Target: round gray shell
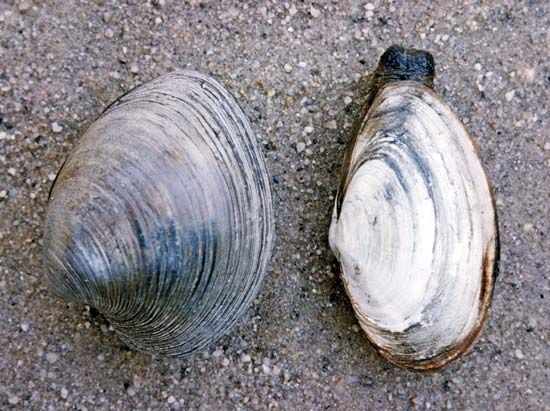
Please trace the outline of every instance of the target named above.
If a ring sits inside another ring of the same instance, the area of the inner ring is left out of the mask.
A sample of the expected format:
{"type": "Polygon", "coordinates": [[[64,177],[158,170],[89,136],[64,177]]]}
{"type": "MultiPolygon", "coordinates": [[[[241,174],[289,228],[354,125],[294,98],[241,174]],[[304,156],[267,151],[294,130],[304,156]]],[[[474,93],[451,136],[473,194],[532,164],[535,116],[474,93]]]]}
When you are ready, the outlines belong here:
{"type": "Polygon", "coordinates": [[[230,329],[256,296],[267,269],[274,239],[274,218],[268,172],[247,118],[231,95],[215,80],[192,71],[178,71],[149,82],[120,97],[95,121],[77,143],[58,174],[49,198],[44,237],[46,278],[52,291],[66,300],[91,305],[105,315],[121,338],[131,347],[149,353],[185,357],[219,338],[230,329]]]}

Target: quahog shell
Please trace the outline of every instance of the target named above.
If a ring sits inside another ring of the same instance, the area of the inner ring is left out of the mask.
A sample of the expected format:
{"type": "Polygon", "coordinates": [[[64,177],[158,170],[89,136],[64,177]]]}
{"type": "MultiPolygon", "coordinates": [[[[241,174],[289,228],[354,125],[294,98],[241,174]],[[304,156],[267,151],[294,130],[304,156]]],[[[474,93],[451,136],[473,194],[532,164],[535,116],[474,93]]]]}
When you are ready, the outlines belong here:
{"type": "Polygon", "coordinates": [[[231,95],[216,80],[192,71],[179,71],[161,77],[137,88],[119,98],[92,124],[74,147],[56,178],[50,194],[45,226],[44,240],[46,277],[52,291],[66,300],[91,305],[105,315],[121,338],[130,346],[149,353],[185,357],[216,340],[230,329],[256,296],[266,271],[274,240],[274,219],[268,172],[248,120],[231,95]]]}
{"type": "Polygon", "coordinates": [[[357,135],[352,139],[345,161],[340,191],[335,206],[330,232],[330,245],[341,264],[341,275],[359,322],[373,346],[389,361],[401,367],[419,370],[430,370],[442,367],[469,349],[480,333],[491,300],[498,249],[498,230],[491,190],[476,148],[458,117],[431,89],[434,73],[433,57],[428,53],[394,46],[384,53],[373,80],[377,90],[357,135]]]}

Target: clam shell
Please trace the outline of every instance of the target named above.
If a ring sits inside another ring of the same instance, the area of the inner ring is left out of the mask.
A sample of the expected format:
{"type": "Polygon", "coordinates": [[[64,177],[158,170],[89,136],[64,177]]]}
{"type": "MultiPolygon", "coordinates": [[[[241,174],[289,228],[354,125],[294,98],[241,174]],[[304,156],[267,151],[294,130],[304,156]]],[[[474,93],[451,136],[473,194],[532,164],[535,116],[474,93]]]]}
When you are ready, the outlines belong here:
{"type": "Polygon", "coordinates": [[[394,81],[384,86],[373,101],[350,151],[330,230],[330,246],[340,262],[342,278],[361,326],[377,351],[397,366],[420,370],[438,369],[468,350],[478,336],[489,308],[493,286],[493,269],[496,261],[498,237],[495,212],[490,186],[481,164],[477,150],[461,122],[448,106],[429,88],[419,82],[409,81],[394,81]]]}
{"type": "Polygon", "coordinates": [[[47,211],[44,239],[46,278],[52,291],[66,300],[91,305],[105,315],[121,338],[132,347],[149,353],[185,357],[218,339],[232,327],[257,294],[266,271],[274,240],[274,218],[268,172],[248,120],[231,95],[215,80],[192,71],[179,71],[161,77],[137,88],[119,98],[90,126],[71,152],[59,173],[52,189],[47,211]]]}

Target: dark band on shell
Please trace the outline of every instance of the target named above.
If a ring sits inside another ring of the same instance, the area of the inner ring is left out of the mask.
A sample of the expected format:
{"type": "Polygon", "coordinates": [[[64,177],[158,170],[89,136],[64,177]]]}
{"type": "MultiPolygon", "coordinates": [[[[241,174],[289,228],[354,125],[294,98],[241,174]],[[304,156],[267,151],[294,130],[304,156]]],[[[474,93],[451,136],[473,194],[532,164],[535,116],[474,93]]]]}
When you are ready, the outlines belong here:
{"type": "Polygon", "coordinates": [[[91,305],[105,315],[121,338],[132,347],[149,353],[185,357],[217,340],[233,326],[257,294],[267,269],[274,239],[274,218],[268,172],[248,120],[232,96],[215,79],[190,71],[178,71],[144,84],[119,98],[92,124],[70,153],[55,181],[48,204],[44,238],[46,277],[52,291],[66,300],[91,305]]]}

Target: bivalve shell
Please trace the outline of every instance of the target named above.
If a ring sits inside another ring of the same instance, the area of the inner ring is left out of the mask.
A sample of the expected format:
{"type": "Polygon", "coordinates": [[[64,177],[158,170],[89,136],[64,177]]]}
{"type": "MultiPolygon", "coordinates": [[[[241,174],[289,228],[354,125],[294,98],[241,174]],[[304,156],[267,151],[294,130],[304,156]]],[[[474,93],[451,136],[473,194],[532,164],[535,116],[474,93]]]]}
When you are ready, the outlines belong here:
{"type": "Polygon", "coordinates": [[[52,188],[47,211],[44,239],[46,277],[52,291],[66,300],[91,305],[105,315],[121,338],[132,347],[149,353],[185,357],[215,341],[232,327],[257,294],[267,269],[274,238],[274,219],[268,172],[248,120],[231,95],[216,80],[192,71],[178,71],[149,82],[120,97],[91,125],[68,156],[52,188]]]}
{"type": "Polygon", "coordinates": [[[480,161],[477,149],[457,116],[431,89],[434,72],[433,58],[428,53],[394,46],[383,55],[374,80],[377,90],[358,133],[353,138],[346,157],[341,187],[335,207],[330,232],[331,247],[340,262],[342,278],[361,326],[376,350],[395,365],[416,370],[432,370],[442,367],[469,349],[479,335],[491,301],[498,250],[498,233],[495,209],[490,186],[480,161]]]}

